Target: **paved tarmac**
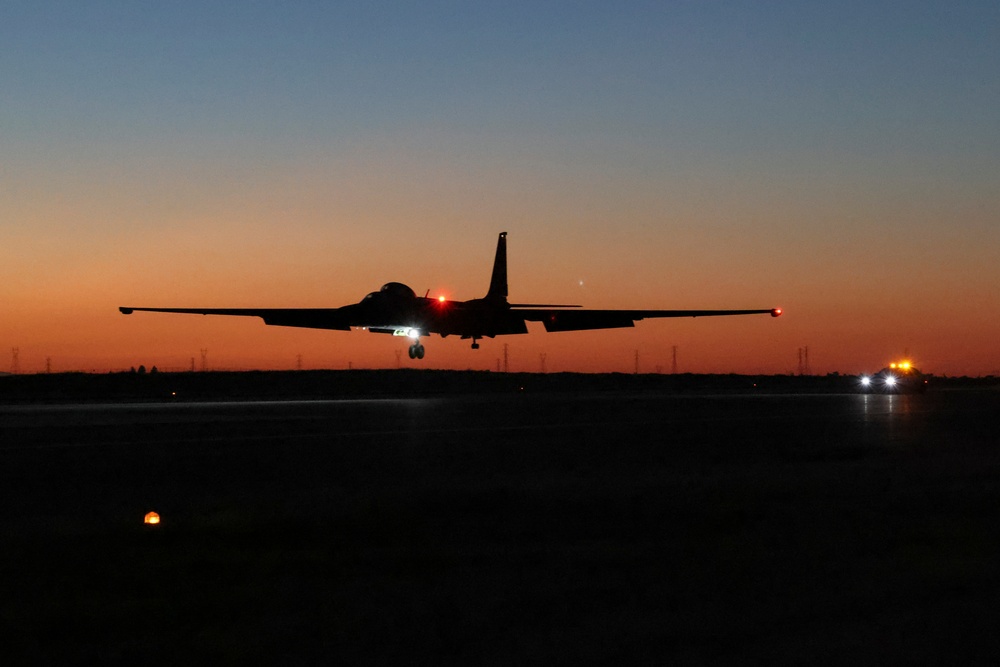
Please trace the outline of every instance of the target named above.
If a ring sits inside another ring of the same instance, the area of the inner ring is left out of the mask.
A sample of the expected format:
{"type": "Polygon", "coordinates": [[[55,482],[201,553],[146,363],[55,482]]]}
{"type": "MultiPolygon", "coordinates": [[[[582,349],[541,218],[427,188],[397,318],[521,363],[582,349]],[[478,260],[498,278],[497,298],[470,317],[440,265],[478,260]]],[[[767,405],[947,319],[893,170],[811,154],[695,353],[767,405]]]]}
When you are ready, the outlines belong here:
{"type": "Polygon", "coordinates": [[[998,652],[1000,470],[1000,391],[943,391],[914,396],[757,394],[679,395],[653,392],[515,393],[367,400],[0,406],[0,519],[4,532],[0,618],[7,629],[9,659],[31,662],[149,661],[174,664],[196,658],[231,662],[464,664],[697,663],[991,662],[998,652]],[[150,509],[163,516],[157,527],[141,525],[150,509]]]}

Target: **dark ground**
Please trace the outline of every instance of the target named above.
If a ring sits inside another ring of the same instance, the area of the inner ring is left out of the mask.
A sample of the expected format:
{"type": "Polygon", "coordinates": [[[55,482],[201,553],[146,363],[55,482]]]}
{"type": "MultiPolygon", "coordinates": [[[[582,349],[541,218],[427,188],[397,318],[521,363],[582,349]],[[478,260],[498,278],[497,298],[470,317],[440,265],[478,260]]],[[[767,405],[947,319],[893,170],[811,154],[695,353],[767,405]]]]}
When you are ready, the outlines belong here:
{"type": "Polygon", "coordinates": [[[159,662],[459,664],[582,663],[994,663],[1000,651],[995,619],[1000,608],[1000,438],[997,427],[1000,391],[939,389],[915,396],[775,393],[734,378],[715,386],[671,386],[629,377],[562,379],[409,373],[371,375],[360,390],[337,374],[308,380],[340,400],[224,403],[178,401],[229,395],[306,396],[270,374],[223,374],[199,390],[191,374],[164,375],[127,390],[100,375],[65,379],[76,388],[24,391],[22,378],[0,378],[0,495],[0,615],[3,663],[159,662]],[[160,527],[143,526],[141,517],[152,508],[164,517],[160,527]],[[346,399],[351,392],[369,397],[405,393],[415,398],[346,399]]]}

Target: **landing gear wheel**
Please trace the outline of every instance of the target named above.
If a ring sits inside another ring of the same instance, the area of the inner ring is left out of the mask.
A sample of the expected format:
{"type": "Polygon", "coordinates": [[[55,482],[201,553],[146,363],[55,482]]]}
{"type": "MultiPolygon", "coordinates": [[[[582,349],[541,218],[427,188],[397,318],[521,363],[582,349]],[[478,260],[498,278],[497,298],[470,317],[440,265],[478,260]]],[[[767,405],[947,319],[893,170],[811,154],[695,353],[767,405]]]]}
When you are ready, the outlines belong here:
{"type": "Polygon", "coordinates": [[[415,347],[415,354],[417,359],[423,359],[425,355],[425,349],[423,345],[417,344],[415,347]]]}
{"type": "Polygon", "coordinates": [[[409,358],[411,359],[415,359],[416,357],[416,345],[411,345],[408,349],[409,358]]]}
{"type": "Polygon", "coordinates": [[[479,349],[480,347],[479,343],[477,342],[473,342],[471,346],[471,349],[479,349]]]}

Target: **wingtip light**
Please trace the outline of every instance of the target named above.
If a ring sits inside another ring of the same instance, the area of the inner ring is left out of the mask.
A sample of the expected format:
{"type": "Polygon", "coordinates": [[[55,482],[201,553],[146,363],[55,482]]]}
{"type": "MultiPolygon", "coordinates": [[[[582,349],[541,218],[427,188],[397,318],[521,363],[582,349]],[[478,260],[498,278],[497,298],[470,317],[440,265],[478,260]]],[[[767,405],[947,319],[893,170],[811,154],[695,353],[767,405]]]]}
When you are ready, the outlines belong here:
{"type": "Polygon", "coordinates": [[[783,312],[781,308],[775,308],[771,310],[771,316],[774,317],[778,317],[783,314],[781,313],[783,312]]]}

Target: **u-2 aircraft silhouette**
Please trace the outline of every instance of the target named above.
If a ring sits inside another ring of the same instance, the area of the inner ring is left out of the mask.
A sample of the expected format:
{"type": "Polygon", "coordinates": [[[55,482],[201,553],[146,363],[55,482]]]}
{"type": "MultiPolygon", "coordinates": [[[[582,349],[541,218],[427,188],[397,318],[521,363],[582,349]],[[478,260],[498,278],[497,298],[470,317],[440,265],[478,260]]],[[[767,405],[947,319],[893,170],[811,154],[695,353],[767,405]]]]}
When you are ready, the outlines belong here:
{"type": "Polygon", "coordinates": [[[500,335],[528,333],[526,321],[541,322],[548,332],[633,327],[635,321],[650,318],[767,314],[777,318],[782,312],[780,308],[740,310],[588,310],[576,305],[538,304],[512,304],[508,302],[506,231],[499,235],[489,289],[485,297],[466,301],[454,301],[443,298],[418,297],[410,287],[398,282],[385,283],[378,292],[369,293],[358,303],[336,308],[173,308],[119,307],[120,312],[127,315],[137,311],[261,317],[266,325],[271,325],[348,331],[353,327],[412,338],[409,353],[410,359],[422,359],[426,353],[419,337],[436,333],[443,337],[455,335],[472,340],[472,349],[479,349],[479,339],[500,335]]]}

